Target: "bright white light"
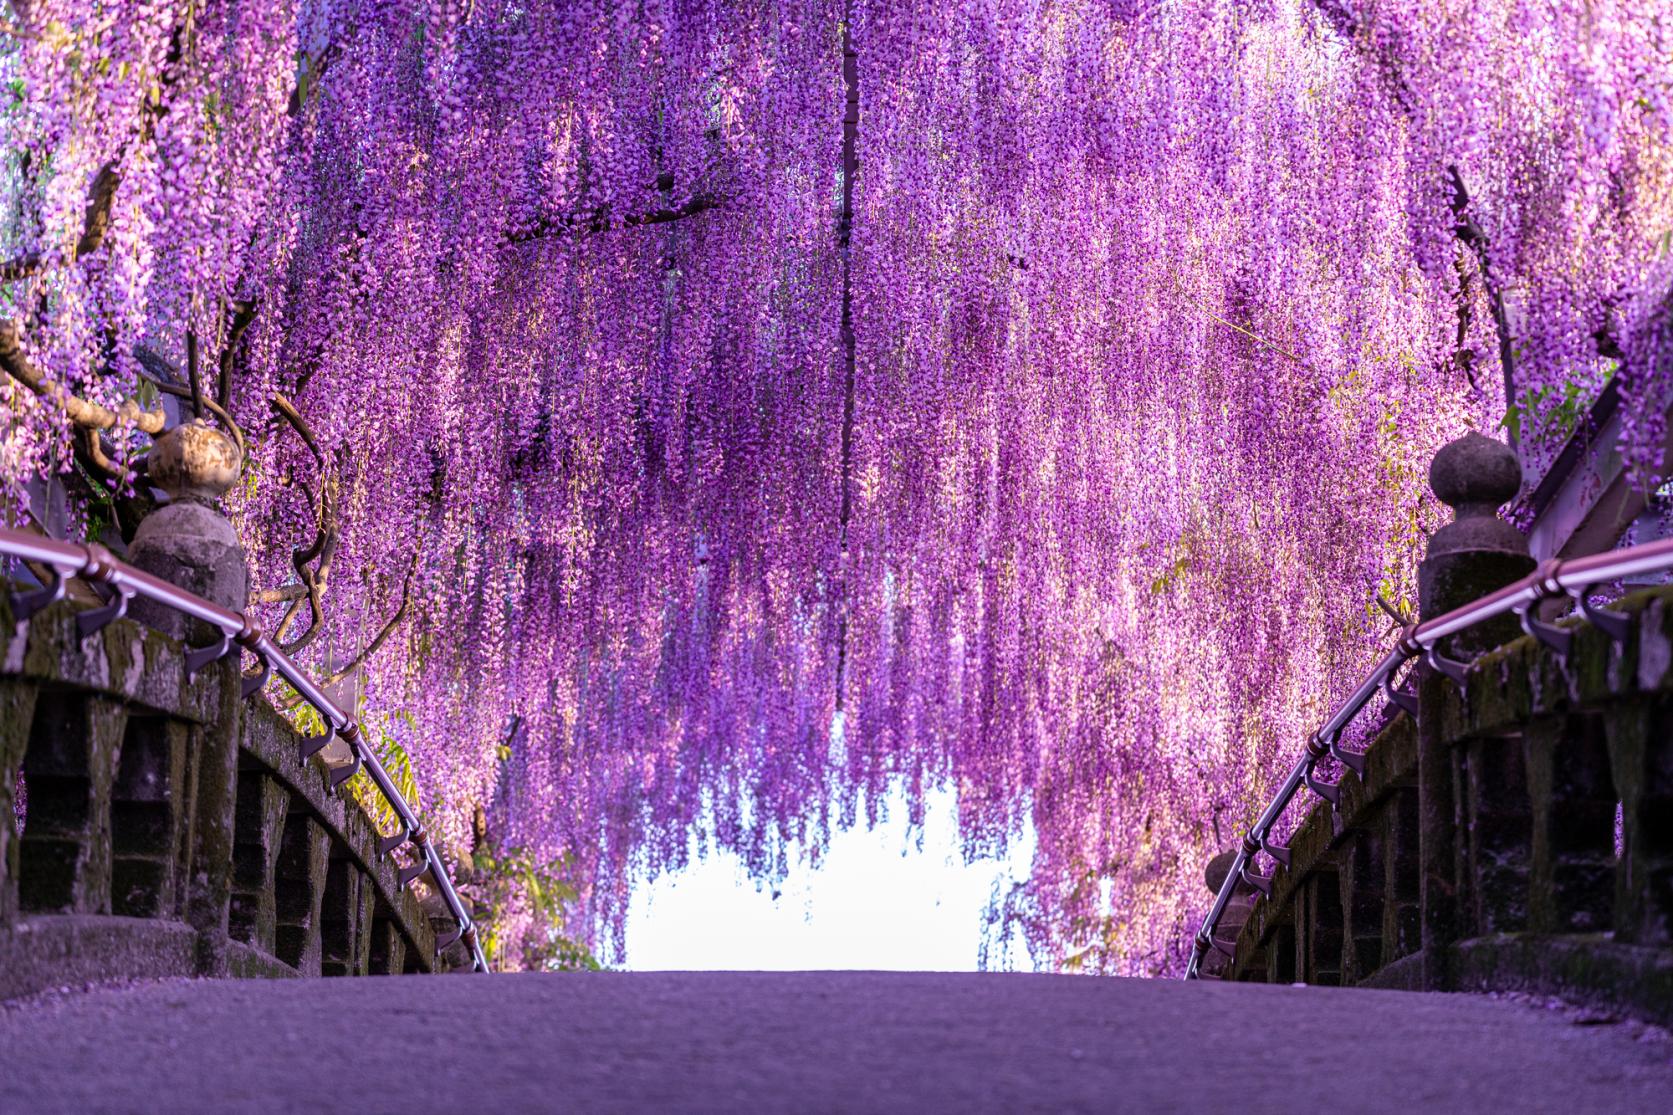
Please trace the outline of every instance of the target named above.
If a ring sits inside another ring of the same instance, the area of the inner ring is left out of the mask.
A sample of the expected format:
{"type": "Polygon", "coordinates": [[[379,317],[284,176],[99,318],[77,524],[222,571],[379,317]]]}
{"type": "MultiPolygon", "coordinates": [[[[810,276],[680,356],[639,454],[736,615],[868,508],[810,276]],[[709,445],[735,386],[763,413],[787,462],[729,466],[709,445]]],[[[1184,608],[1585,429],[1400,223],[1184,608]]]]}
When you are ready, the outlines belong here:
{"type": "MultiPolygon", "coordinates": [[[[1027,876],[1034,843],[1031,827],[1004,858],[965,864],[959,851],[953,790],[928,791],[921,845],[907,827],[905,797],[896,789],[886,800],[888,819],[873,830],[860,827],[835,835],[817,871],[796,863],[776,894],[772,888],[756,889],[734,855],[715,853],[681,871],[664,874],[636,888],[630,903],[626,928],[626,967],[638,970],[779,970],[846,969],[943,971],[976,969],[983,930],[983,913],[998,885],[1000,893],[1027,876]]],[[[1026,968],[1030,961],[1020,940],[1012,939],[1009,965],[1026,968]]],[[[990,948],[990,964],[999,964],[1002,951],[990,948]]]]}

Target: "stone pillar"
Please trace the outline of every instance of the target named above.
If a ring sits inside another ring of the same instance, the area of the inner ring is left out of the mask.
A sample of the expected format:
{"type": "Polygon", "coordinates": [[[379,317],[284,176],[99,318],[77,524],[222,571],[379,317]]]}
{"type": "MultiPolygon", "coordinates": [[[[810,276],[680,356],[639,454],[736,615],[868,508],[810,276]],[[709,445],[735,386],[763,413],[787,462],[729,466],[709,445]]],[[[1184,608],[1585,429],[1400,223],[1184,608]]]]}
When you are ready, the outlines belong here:
{"type": "MultiPolygon", "coordinates": [[[[1613,776],[1622,807],[1622,847],[1617,873],[1613,921],[1615,940],[1665,951],[1673,942],[1673,747],[1673,699],[1664,693],[1647,693],[1638,699],[1619,703],[1604,714],[1613,776]]],[[[1653,605],[1643,629],[1645,641],[1661,639],[1663,613],[1659,602],[1653,605]]],[[[1641,665],[1640,683],[1659,680],[1647,677],[1641,665]]]]}
{"type": "MultiPolygon", "coordinates": [[[[14,920],[18,911],[17,885],[19,850],[18,835],[15,821],[17,780],[26,749],[34,714],[38,687],[12,679],[0,679],[0,928],[14,920]]],[[[0,622],[10,622],[8,612],[0,622]]]]}
{"type": "Polygon", "coordinates": [[[184,722],[129,714],[111,792],[111,906],[114,914],[137,917],[170,917],[179,909],[179,872],[183,859],[182,838],[185,818],[186,754],[190,732],[184,722]]]}
{"type": "Polygon", "coordinates": [[[234,866],[229,928],[232,937],[269,954],[276,954],[276,871],[282,836],[290,805],[290,793],[278,780],[258,769],[238,771],[234,866]]]}
{"type": "Polygon", "coordinates": [[[1316,864],[1296,895],[1296,921],[1301,938],[1299,962],[1300,978],[1310,985],[1339,986],[1342,982],[1342,974],[1346,920],[1341,898],[1341,884],[1337,867],[1327,859],[1316,864]]]}
{"type": "MultiPolygon", "coordinates": [[[[236,482],[243,462],[236,442],[202,420],[179,424],[158,438],[147,456],[149,482],[167,493],[171,501],[142,520],[128,549],[131,564],[224,607],[241,612],[247,606],[247,575],[243,551],[230,522],[220,511],[216,501],[236,482]]],[[[211,667],[200,683],[217,687],[214,721],[192,730],[190,747],[197,781],[189,857],[192,865],[184,903],[188,922],[198,931],[199,968],[205,975],[225,975],[228,962],[228,920],[232,889],[237,746],[240,710],[237,656],[229,656],[211,667]]],[[[129,610],[137,621],[186,642],[203,646],[219,635],[170,608],[138,598],[129,610]]]]}
{"type": "Polygon", "coordinates": [[[1618,800],[1611,776],[1608,742],[1601,716],[1574,714],[1535,719],[1524,734],[1531,829],[1528,899],[1529,929],[1541,933],[1598,933],[1614,928],[1616,874],[1615,827],[1618,800]]]}
{"type": "Polygon", "coordinates": [[[1386,818],[1380,813],[1371,826],[1352,832],[1343,853],[1340,899],[1346,923],[1342,963],[1342,981],[1349,986],[1371,975],[1384,963],[1383,939],[1387,873],[1385,864],[1386,818]]]}
{"type": "MultiPolygon", "coordinates": [[[[1253,899],[1248,887],[1241,885],[1234,890],[1216,928],[1214,938],[1226,946],[1234,946],[1252,910],[1253,899]]],[[[1236,854],[1233,850],[1212,857],[1205,870],[1205,882],[1211,895],[1216,896],[1228,875],[1236,854]]],[[[1230,959],[1211,947],[1203,959],[1203,971],[1208,974],[1230,977],[1233,966],[1230,959]]]]}
{"type": "MultiPolygon", "coordinates": [[[[238,447],[228,436],[199,420],[178,425],[158,438],[146,457],[149,482],[169,494],[170,502],[146,517],[139,525],[129,549],[130,563],[178,586],[231,609],[242,611],[247,604],[247,574],[242,550],[232,526],[219,509],[216,501],[236,482],[242,463],[238,447]]],[[[191,629],[185,616],[167,607],[135,599],[129,613],[144,624],[181,640],[204,642],[203,633],[191,629]]]]}
{"type": "Polygon", "coordinates": [[[375,897],[373,882],[360,870],[343,846],[333,845],[334,854],[329,862],[320,918],[321,934],[321,969],[324,976],[358,976],[368,974],[368,958],[371,942],[370,924],[375,897]]]}
{"type": "MultiPolygon", "coordinates": [[[[1430,485],[1437,498],[1454,508],[1454,520],[1433,534],[1419,570],[1420,617],[1427,620],[1481,597],[1530,573],[1535,565],[1521,532],[1497,517],[1497,509],[1517,494],[1522,472],[1512,449],[1476,432],[1443,446],[1430,466],[1430,485]]],[[[1461,904],[1458,829],[1459,757],[1441,741],[1441,720],[1451,681],[1426,675],[1419,685],[1419,833],[1421,935],[1424,957],[1424,985],[1436,989],[1449,989],[1453,981],[1448,950],[1459,937],[1461,904]]],[[[1506,617],[1456,635],[1443,650],[1453,657],[1465,658],[1516,636],[1516,620],[1506,617]]],[[[1506,787],[1506,791],[1523,792],[1522,787],[1506,787]]]]}
{"type": "Polygon", "coordinates": [[[379,900],[375,904],[371,927],[369,973],[376,975],[398,975],[406,971],[405,939],[389,909],[379,900]]]}
{"type": "Polygon", "coordinates": [[[1382,966],[1421,950],[1421,836],[1417,790],[1402,786],[1394,790],[1384,813],[1385,852],[1382,966]]]}
{"type": "MultiPolygon", "coordinates": [[[[19,842],[18,896],[22,912],[108,914],[111,908],[111,793],[128,714],[123,704],[101,696],[48,692],[38,696],[23,762],[28,800],[28,820],[19,842]]],[[[0,821],[14,823],[10,815],[0,821]]]]}
{"type": "Polygon", "coordinates": [[[321,976],[322,945],[321,924],[322,904],[326,889],[331,838],[330,832],[307,812],[305,803],[296,803],[303,811],[290,813],[283,828],[275,882],[276,956],[305,976],[321,976]]]}

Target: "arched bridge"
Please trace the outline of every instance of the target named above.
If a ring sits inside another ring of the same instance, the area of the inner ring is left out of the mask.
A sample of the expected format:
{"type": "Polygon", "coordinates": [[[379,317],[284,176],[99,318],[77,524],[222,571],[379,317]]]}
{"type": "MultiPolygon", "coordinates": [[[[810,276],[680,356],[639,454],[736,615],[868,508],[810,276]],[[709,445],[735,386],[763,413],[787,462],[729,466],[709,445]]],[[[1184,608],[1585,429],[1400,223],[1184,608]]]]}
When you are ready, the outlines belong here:
{"type": "Polygon", "coordinates": [[[1461,480],[1458,522],[1437,535],[1424,571],[1424,616],[1305,746],[1277,798],[1218,867],[1217,893],[1192,955],[1191,982],[1000,974],[870,973],[605,973],[430,976],[485,967],[441,853],[405,808],[351,718],[236,613],[91,548],[0,531],[0,549],[35,563],[45,587],[0,604],[0,806],[23,772],[22,832],[0,824],[0,1111],[10,1112],[421,1110],[1382,1110],[1665,1111],[1673,1091],[1673,1013],[1673,841],[1673,588],[1652,589],[1598,606],[1597,584],[1673,567],[1673,542],[1536,567],[1524,550],[1448,544],[1495,534],[1467,521],[1493,504],[1461,480]],[[249,698],[267,670],[279,670],[348,744],[334,757],[249,698]],[[123,618],[130,598],[168,604],[209,628],[196,649],[123,618]],[[1382,692],[1392,711],[1365,751],[1343,746],[1342,728],[1382,692]],[[364,768],[389,809],[374,817],[343,789],[364,768]],[[103,603],[58,601],[72,575],[105,586],[103,603]],[[1279,841],[1290,802],[1314,804],[1279,841]],[[231,652],[241,645],[258,668],[242,680],[231,652]],[[1562,596],[1579,605],[1566,621],[1545,613],[1562,596]],[[380,974],[377,980],[235,978],[380,974]]]}

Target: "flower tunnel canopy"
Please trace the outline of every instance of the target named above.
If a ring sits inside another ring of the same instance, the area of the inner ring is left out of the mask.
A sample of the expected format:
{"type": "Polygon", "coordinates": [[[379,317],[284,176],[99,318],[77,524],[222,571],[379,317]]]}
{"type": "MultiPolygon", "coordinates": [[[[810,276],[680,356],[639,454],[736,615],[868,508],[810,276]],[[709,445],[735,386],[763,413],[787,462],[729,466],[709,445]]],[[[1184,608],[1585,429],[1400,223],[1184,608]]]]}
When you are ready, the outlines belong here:
{"type": "Polygon", "coordinates": [[[146,493],[133,468],[164,422],[195,413],[241,430],[247,465],[226,503],[249,555],[252,597],[270,629],[322,674],[353,666],[366,720],[411,761],[423,810],[455,843],[493,832],[495,862],[562,865],[580,940],[618,956],[629,889],[702,845],[734,850],[763,878],[876,810],[891,786],[956,789],[961,839],[972,856],[1034,832],[1030,880],[990,911],[1042,963],[1117,972],[1177,971],[1204,906],[1201,867],[1252,818],[1329,701],[1374,662],[1389,625],[1375,598],[1412,606],[1424,535],[1445,520],[1424,481],[1434,450],[1471,428],[1513,438],[1531,474],[1545,466],[1606,382],[1622,399],[1622,451],[1647,483],[1656,477],[1673,365],[1666,236],[1673,225],[1673,25],[1650,5],[1189,0],[948,5],[877,0],[375,3],[364,0],[36,1],[0,30],[5,106],[0,472],[8,521],[23,522],[46,476],[70,491],[81,533],[130,534],[146,493]]]}

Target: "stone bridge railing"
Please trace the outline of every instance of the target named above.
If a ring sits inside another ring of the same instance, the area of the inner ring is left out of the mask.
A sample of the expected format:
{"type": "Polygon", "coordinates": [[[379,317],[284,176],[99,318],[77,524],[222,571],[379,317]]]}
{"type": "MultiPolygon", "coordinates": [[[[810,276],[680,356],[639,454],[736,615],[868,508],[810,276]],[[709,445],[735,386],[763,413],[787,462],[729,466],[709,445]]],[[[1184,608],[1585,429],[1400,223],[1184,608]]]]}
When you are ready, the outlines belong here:
{"type": "MultiPolygon", "coordinates": [[[[1673,1022],[1673,588],[1656,588],[1618,599],[1601,620],[1612,632],[1577,617],[1477,655],[1456,680],[1423,670],[1414,715],[1401,711],[1381,727],[1355,770],[1342,768],[1333,802],[1317,799],[1287,842],[1287,858],[1256,879],[1268,893],[1241,885],[1222,917],[1202,973],[1240,980],[1455,990],[1520,990],[1561,996],[1663,1023],[1673,1022]]],[[[1230,852],[1210,864],[1208,884],[1218,892],[1234,857],[1230,852]]],[[[1443,599],[1432,603],[1435,612],[1458,603],[1443,599]]]]}
{"type": "Polygon", "coordinates": [[[393,857],[379,855],[379,834],[345,788],[334,788],[324,754],[299,762],[299,736],[264,700],[243,701],[235,654],[187,678],[181,643],[122,618],[83,638],[72,604],[58,603],[19,624],[0,592],[0,999],[63,983],[120,977],[179,975],[350,975],[436,971],[436,930],[393,857]]]}
{"type": "Polygon", "coordinates": [[[1566,659],[1531,638],[1519,639],[1473,662],[1463,685],[1438,684],[1439,735],[1454,769],[1446,894],[1446,956],[1424,957],[1422,932],[1426,914],[1420,886],[1421,812],[1417,721],[1402,713],[1383,729],[1366,753],[1365,776],[1343,771],[1337,805],[1318,801],[1289,841],[1291,864],[1274,869],[1271,897],[1258,896],[1246,910],[1228,975],[1247,980],[1423,988],[1440,972],[1449,987],[1535,990],[1622,1007],[1664,1021],[1673,1020],[1673,590],[1664,588],[1621,602],[1612,609],[1632,617],[1628,635],[1620,643],[1583,624],[1566,659]]]}

